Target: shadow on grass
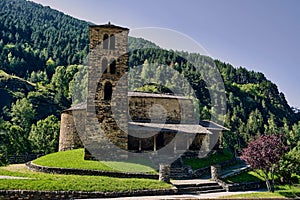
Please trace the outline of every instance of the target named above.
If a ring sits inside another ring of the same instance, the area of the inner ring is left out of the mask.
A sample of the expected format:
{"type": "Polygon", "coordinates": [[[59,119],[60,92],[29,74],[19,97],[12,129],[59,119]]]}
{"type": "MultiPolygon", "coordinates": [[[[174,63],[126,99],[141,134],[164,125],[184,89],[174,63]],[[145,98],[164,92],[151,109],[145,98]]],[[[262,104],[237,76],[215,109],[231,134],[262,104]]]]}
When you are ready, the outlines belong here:
{"type": "Polygon", "coordinates": [[[297,198],[298,197],[299,199],[300,195],[300,192],[290,192],[286,191],[288,192],[280,191],[282,192],[278,192],[279,194],[287,198],[297,198]]]}
{"type": "MultiPolygon", "coordinates": [[[[277,193],[287,198],[294,198],[298,197],[299,199],[300,195],[300,189],[299,185],[284,185],[282,186],[278,186],[277,191],[277,193]]],[[[276,190],[275,191],[276,193],[276,190]]]]}

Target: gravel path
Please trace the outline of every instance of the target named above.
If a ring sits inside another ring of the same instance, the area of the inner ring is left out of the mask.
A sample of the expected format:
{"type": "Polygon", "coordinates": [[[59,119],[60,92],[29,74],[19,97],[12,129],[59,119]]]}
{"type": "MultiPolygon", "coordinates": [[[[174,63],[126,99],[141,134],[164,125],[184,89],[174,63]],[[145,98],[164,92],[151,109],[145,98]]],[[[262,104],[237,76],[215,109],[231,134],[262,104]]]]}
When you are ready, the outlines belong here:
{"type": "Polygon", "coordinates": [[[8,176],[4,176],[0,175],[0,179],[30,179],[26,177],[20,177],[8,176]]]}

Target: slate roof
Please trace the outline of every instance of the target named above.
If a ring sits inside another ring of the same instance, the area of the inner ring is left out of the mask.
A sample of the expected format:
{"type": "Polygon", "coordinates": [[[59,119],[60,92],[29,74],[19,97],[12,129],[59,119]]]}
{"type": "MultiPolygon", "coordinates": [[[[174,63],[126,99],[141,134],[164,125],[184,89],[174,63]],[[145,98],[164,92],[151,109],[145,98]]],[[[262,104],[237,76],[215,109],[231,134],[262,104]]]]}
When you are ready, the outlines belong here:
{"type": "Polygon", "coordinates": [[[130,91],[129,93],[128,91],[128,97],[149,97],[162,98],[179,99],[187,99],[185,100],[191,99],[183,96],[170,95],[170,94],[154,93],[138,92],[134,92],[130,91]]]}
{"type": "Polygon", "coordinates": [[[86,102],[83,102],[79,103],[63,111],[63,112],[66,111],[81,110],[85,110],[87,106],[87,103],[86,102]]]}
{"type": "Polygon", "coordinates": [[[131,130],[146,131],[161,131],[172,132],[177,131],[181,132],[194,134],[197,133],[208,134],[212,134],[211,132],[202,126],[201,125],[189,124],[171,124],[151,123],[133,122],[129,122],[129,127],[127,127],[131,130]]]}
{"type": "Polygon", "coordinates": [[[109,22],[108,24],[100,25],[90,25],[90,27],[94,27],[105,28],[116,28],[124,30],[130,30],[127,28],[119,26],[115,25],[114,25],[109,22]]]}
{"type": "Polygon", "coordinates": [[[206,120],[201,120],[199,123],[200,125],[208,129],[209,130],[214,130],[225,131],[229,131],[229,129],[218,124],[214,122],[206,120]]]}

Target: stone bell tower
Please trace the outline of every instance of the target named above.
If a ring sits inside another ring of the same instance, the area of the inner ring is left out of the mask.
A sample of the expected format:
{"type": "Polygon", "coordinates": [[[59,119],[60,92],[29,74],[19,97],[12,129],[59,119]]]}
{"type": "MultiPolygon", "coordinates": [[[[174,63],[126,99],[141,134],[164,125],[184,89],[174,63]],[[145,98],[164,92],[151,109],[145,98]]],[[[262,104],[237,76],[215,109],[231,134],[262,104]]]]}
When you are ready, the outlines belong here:
{"type": "Polygon", "coordinates": [[[88,150],[96,160],[98,155],[94,155],[98,147],[105,149],[108,144],[115,144],[118,148],[126,150],[128,149],[128,112],[127,108],[121,106],[118,110],[118,122],[117,122],[112,107],[118,107],[118,103],[127,103],[127,78],[121,80],[128,70],[128,53],[127,55],[128,37],[129,29],[113,25],[109,23],[104,25],[92,25],[89,29],[90,54],[89,59],[88,84],[87,109],[86,128],[86,134],[88,138],[88,141],[86,145],[86,153],[85,158],[88,159],[88,150]]]}

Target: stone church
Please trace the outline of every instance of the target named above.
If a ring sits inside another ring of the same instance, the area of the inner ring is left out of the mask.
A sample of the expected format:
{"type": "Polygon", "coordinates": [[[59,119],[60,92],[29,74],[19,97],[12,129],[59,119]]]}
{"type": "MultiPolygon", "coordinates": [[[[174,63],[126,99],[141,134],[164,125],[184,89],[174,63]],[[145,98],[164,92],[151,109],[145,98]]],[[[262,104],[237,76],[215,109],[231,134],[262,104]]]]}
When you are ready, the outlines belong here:
{"type": "MultiPolygon", "coordinates": [[[[76,105],[66,110],[61,113],[61,124],[59,144],[59,151],[67,150],[77,148],[81,148],[87,145],[105,147],[109,142],[123,150],[131,152],[156,152],[168,145],[175,151],[181,151],[194,152],[204,149],[208,150],[213,148],[218,149],[222,148],[222,132],[228,130],[222,126],[210,121],[195,121],[194,112],[193,101],[187,97],[168,94],[147,93],[143,92],[128,91],[127,79],[125,74],[128,70],[128,37],[129,29],[110,24],[90,26],[89,33],[90,48],[88,89],[87,102],[76,105]],[[211,137],[217,137],[218,141],[211,144],[211,137]]],[[[93,155],[86,151],[85,159],[90,159],[93,155]]]]}

